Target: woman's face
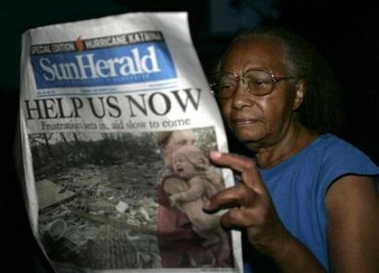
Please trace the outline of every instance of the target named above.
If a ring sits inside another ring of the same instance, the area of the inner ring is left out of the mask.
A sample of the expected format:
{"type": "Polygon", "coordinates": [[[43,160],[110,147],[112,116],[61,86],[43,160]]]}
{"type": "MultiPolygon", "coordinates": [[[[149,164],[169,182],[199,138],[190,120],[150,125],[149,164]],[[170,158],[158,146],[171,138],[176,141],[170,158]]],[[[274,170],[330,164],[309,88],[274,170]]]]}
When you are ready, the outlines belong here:
{"type": "MultiPolygon", "coordinates": [[[[295,90],[290,84],[288,80],[281,80],[275,84],[272,92],[266,95],[260,96],[249,94],[240,80],[235,91],[231,97],[218,99],[222,113],[227,125],[239,141],[252,148],[259,147],[271,146],[278,142],[286,133],[291,122],[294,105],[295,90]]],[[[284,49],[281,43],[277,39],[264,37],[250,37],[239,41],[232,47],[225,57],[220,68],[220,73],[228,72],[236,75],[241,76],[250,70],[259,70],[263,69],[272,71],[276,77],[284,77],[291,76],[286,68],[284,54],[284,49]]]]}
{"type": "Polygon", "coordinates": [[[163,148],[162,146],[162,150],[166,164],[167,165],[171,166],[171,158],[172,152],[181,147],[185,145],[193,145],[195,142],[195,136],[192,130],[183,130],[179,131],[176,131],[172,133],[167,143],[163,148]]]}

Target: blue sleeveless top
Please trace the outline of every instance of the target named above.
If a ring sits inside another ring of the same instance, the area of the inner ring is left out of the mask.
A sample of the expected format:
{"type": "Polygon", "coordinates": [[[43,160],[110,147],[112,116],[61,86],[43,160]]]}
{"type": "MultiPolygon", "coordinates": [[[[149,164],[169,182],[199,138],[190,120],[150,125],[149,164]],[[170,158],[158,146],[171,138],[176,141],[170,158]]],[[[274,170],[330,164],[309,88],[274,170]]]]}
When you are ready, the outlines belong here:
{"type": "MultiPolygon", "coordinates": [[[[325,202],[326,193],[329,187],[335,180],[344,175],[349,174],[376,176],[377,186],[379,190],[379,169],[366,155],[350,144],[330,134],[324,134],[319,137],[297,154],[282,162],[278,165],[270,169],[260,171],[263,180],[271,196],[279,216],[286,228],[304,244],[308,247],[324,266],[329,269],[328,262],[327,239],[327,214],[325,202]]],[[[251,250],[244,248],[244,272],[253,272],[248,260],[251,250]]],[[[272,272],[268,270],[263,272],[272,272]]],[[[243,245],[247,245],[245,241],[243,245]]]]}

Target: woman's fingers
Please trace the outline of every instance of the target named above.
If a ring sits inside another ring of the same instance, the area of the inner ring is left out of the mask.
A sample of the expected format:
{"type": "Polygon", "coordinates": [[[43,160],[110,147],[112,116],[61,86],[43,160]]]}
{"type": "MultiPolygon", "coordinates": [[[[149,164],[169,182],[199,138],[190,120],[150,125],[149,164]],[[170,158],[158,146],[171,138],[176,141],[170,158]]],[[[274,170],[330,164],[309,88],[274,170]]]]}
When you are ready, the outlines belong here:
{"type": "Polygon", "coordinates": [[[235,154],[227,153],[223,153],[212,151],[210,154],[210,158],[212,162],[218,165],[232,169],[240,178],[241,182],[245,184],[249,188],[250,188],[259,193],[265,191],[265,187],[261,180],[259,172],[254,161],[254,160],[240,156],[235,154]]]}
{"type": "Polygon", "coordinates": [[[258,170],[253,160],[233,154],[224,154],[216,152],[212,152],[210,155],[211,160],[217,165],[230,168],[240,177],[240,181],[234,186],[221,191],[208,200],[204,208],[207,211],[215,211],[223,209],[228,209],[221,218],[222,225],[227,228],[232,227],[250,227],[265,222],[264,218],[266,217],[271,205],[270,197],[261,178],[258,170]]]}
{"type": "Polygon", "coordinates": [[[248,188],[244,184],[240,183],[234,186],[223,190],[214,195],[206,202],[203,209],[209,212],[217,211],[223,209],[227,209],[244,207],[248,207],[253,205],[256,194],[253,190],[248,188]]]}

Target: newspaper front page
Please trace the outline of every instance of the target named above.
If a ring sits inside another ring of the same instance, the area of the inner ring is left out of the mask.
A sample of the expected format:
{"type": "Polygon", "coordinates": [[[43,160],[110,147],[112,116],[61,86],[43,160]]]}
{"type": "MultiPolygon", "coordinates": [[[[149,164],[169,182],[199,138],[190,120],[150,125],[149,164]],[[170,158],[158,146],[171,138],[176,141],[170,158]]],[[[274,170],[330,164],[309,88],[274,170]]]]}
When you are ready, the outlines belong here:
{"type": "Polygon", "coordinates": [[[243,272],[239,232],[222,230],[219,223],[220,214],[207,214],[202,209],[205,200],[221,189],[233,185],[231,170],[216,168],[209,163],[208,154],[210,150],[228,151],[222,119],[193,46],[185,12],[125,13],[96,19],[39,27],[25,32],[22,37],[20,111],[20,137],[25,197],[32,229],[44,253],[57,272],[243,272]]]}

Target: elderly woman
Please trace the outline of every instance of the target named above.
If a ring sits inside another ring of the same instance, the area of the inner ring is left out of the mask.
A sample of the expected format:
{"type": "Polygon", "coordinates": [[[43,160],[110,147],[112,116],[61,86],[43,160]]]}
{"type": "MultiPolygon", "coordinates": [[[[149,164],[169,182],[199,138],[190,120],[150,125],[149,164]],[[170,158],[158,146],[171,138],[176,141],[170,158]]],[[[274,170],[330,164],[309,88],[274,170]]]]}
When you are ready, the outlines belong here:
{"type": "Polygon", "coordinates": [[[221,219],[223,227],[243,230],[245,272],[372,272],[379,272],[379,211],[378,182],[379,168],[362,152],[337,136],[336,130],[340,124],[340,106],[338,85],[329,66],[315,49],[309,43],[285,30],[276,28],[260,28],[237,36],[227,50],[219,64],[213,79],[214,91],[227,126],[233,135],[246,149],[245,156],[213,152],[210,156],[215,164],[231,168],[234,172],[238,183],[214,196],[205,206],[206,211],[213,212],[223,208],[230,209],[221,219]]]}

